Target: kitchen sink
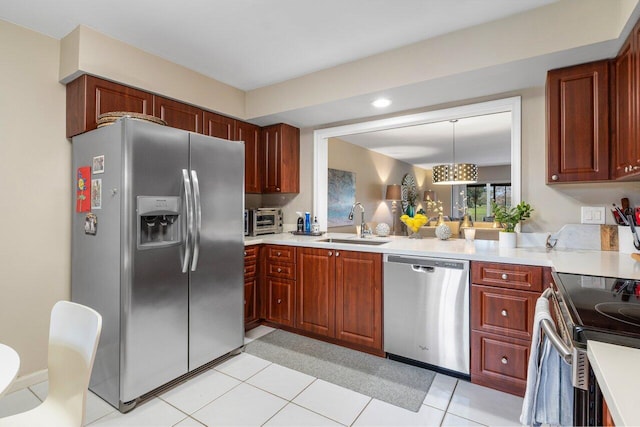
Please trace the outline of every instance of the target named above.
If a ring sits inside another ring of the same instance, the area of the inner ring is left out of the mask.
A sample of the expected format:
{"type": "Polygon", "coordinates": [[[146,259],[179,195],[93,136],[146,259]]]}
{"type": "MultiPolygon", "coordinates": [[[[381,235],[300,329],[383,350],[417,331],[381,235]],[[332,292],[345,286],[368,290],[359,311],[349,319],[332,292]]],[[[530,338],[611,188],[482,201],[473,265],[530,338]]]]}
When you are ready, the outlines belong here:
{"type": "Polygon", "coordinates": [[[352,244],[369,245],[373,245],[375,246],[384,244],[390,241],[369,240],[359,239],[351,239],[329,238],[324,239],[318,240],[318,242],[337,243],[352,244]]]}

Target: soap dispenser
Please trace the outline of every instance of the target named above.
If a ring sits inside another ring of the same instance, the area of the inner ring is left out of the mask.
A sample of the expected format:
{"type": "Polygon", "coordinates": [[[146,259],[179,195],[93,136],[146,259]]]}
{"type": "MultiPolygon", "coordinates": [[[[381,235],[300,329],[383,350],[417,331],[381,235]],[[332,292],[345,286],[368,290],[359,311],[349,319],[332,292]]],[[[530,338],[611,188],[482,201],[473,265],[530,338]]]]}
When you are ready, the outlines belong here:
{"type": "Polygon", "coordinates": [[[304,220],[302,216],[303,215],[302,212],[296,212],[298,216],[297,223],[297,232],[300,233],[304,232],[304,220]]]}

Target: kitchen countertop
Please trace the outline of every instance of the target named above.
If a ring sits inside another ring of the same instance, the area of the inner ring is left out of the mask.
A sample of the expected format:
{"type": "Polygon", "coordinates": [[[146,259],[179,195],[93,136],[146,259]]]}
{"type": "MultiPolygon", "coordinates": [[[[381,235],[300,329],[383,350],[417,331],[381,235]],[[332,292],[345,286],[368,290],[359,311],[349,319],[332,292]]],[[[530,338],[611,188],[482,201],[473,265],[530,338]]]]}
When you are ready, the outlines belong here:
{"type": "Polygon", "coordinates": [[[621,346],[595,341],[588,341],[587,346],[588,358],[615,424],[619,426],[640,426],[640,409],[638,405],[638,384],[640,384],[640,370],[634,368],[640,359],[640,349],[621,346]]]}
{"type": "Polygon", "coordinates": [[[322,236],[297,236],[290,233],[283,233],[254,237],[245,237],[245,245],[260,244],[274,244],[359,251],[391,254],[453,258],[480,261],[532,265],[553,267],[557,272],[626,278],[640,279],[640,265],[627,254],[611,251],[582,250],[574,249],[553,249],[548,251],[543,247],[523,247],[512,249],[499,248],[497,241],[479,240],[468,242],[463,239],[451,239],[444,241],[434,238],[410,239],[404,236],[371,237],[363,240],[381,240],[387,242],[380,245],[352,244],[320,242],[321,239],[334,238],[360,240],[355,234],[341,233],[328,233],[322,236]]]}

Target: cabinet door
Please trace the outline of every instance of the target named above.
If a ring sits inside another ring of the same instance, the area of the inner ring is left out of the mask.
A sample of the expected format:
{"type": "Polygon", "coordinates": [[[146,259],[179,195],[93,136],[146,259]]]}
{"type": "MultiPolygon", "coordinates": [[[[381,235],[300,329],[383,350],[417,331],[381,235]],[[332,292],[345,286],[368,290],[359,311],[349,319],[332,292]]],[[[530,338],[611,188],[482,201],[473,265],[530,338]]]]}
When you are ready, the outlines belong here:
{"type": "Polygon", "coordinates": [[[613,172],[616,178],[625,176],[629,171],[629,167],[635,158],[635,122],[633,118],[634,109],[633,104],[634,100],[633,91],[633,58],[630,39],[625,44],[615,61],[615,124],[614,143],[612,151],[612,166],[613,172]]]}
{"type": "Polygon", "coordinates": [[[244,303],[244,321],[246,325],[258,319],[257,310],[257,281],[254,277],[254,279],[246,280],[245,278],[244,289],[245,300],[244,303]]]}
{"type": "Polygon", "coordinates": [[[380,254],[345,251],[335,251],[336,273],[336,297],[335,301],[336,321],[336,338],[345,341],[382,350],[382,258],[380,254]]]}
{"type": "Polygon", "coordinates": [[[202,133],[202,129],[203,111],[196,107],[176,101],[158,96],[154,96],[154,116],[158,117],[166,121],[168,126],[193,132],[202,133]]]}
{"type": "Polygon", "coordinates": [[[262,191],[265,193],[299,193],[299,129],[285,124],[279,124],[263,128],[261,137],[262,141],[263,156],[262,191]]]}
{"type": "Polygon", "coordinates": [[[97,128],[97,122],[98,115],[109,112],[131,112],[153,115],[153,94],[87,75],[83,75],[68,84],[66,90],[67,134],[67,138],[97,128]]]}
{"type": "Polygon", "coordinates": [[[245,147],[245,193],[260,193],[262,189],[261,180],[262,166],[261,168],[260,139],[260,128],[252,124],[238,121],[236,124],[236,135],[235,140],[244,141],[245,147]]]}
{"type": "Polygon", "coordinates": [[[288,280],[266,277],[266,286],[267,294],[266,301],[267,305],[266,310],[266,320],[284,325],[290,326],[294,326],[294,302],[295,282],[288,280]]]}
{"type": "Polygon", "coordinates": [[[547,130],[548,154],[547,183],[609,180],[609,134],[610,130],[609,115],[609,61],[599,61],[591,63],[549,71],[547,78],[547,130]]]}
{"type": "Polygon", "coordinates": [[[210,112],[204,110],[203,115],[204,131],[202,132],[206,135],[234,141],[236,121],[234,119],[210,112]]]}
{"type": "Polygon", "coordinates": [[[262,189],[263,192],[272,193],[281,192],[280,175],[280,161],[281,157],[280,146],[281,135],[280,134],[280,126],[276,125],[263,128],[262,133],[263,160],[262,189]]]}
{"type": "Polygon", "coordinates": [[[303,330],[330,337],[335,337],[335,259],[333,250],[301,248],[298,251],[297,266],[298,272],[296,286],[296,327],[303,330]]]}

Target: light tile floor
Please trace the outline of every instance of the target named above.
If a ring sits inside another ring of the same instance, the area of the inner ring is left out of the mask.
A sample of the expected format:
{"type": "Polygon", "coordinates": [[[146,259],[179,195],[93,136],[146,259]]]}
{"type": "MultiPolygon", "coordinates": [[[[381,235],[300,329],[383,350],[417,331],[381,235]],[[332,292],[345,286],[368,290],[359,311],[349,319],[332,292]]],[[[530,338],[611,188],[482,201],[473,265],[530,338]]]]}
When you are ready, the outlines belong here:
{"type": "MultiPolygon", "coordinates": [[[[522,402],[521,398],[479,386],[438,373],[418,413],[406,410],[247,354],[243,353],[175,387],[140,405],[127,414],[121,414],[92,393],[87,397],[86,425],[93,427],[118,426],[190,427],[215,426],[439,426],[517,426],[522,402]]],[[[0,400],[0,417],[24,411],[37,406],[47,395],[47,381],[7,395],[0,400]]],[[[245,339],[247,343],[271,331],[267,326],[261,326],[248,332],[245,339]]]]}

